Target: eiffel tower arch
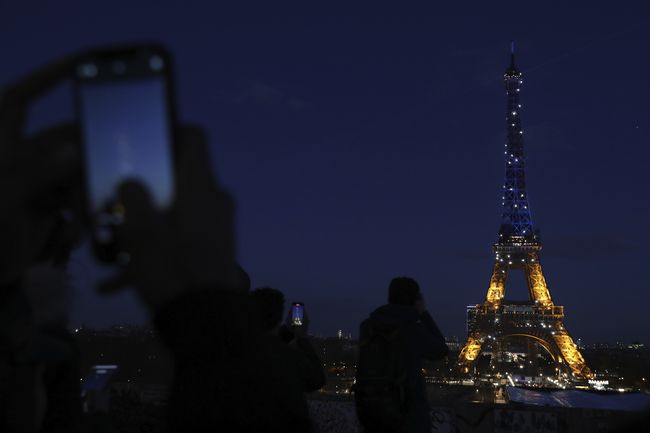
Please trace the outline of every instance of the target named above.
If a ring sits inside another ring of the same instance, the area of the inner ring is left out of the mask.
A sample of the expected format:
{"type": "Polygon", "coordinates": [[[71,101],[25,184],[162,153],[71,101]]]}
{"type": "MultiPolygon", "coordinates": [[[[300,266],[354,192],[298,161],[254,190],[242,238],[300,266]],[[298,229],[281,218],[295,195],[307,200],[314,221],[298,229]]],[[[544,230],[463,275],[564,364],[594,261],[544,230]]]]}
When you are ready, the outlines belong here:
{"type": "Polygon", "coordinates": [[[505,177],[502,200],[503,211],[497,242],[493,245],[494,265],[484,303],[468,307],[468,338],[459,355],[457,366],[461,372],[468,373],[487,343],[496,348],[496,352],[502,351],[504,341],[515,336],[529,339],[540,345],[551,357],[559,369],[569,371],[573,379],[588,379],[594,377],[564,324],[564,307],[555,305],[546,282],[540,260],[542,246],[538,232],[534,230],[525,182],[525,163],[521,117],[520,90],[523,83],[521,73],[516,66],[513,46],[510,65],[505,72],[504,77],[507,99],[507,142],[505,146],[505,177]],[[524,272],[529,296],[525,301],[509,301],[505,299],[508,276],[512,272],[524,272]]]}

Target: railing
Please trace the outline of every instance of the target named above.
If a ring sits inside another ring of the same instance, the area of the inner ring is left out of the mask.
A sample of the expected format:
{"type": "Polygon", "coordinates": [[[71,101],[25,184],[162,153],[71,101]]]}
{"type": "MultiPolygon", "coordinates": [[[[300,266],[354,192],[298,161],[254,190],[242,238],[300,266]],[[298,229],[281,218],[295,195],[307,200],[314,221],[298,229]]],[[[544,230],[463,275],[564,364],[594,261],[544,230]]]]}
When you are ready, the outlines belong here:
{"type": "Polygon", "coordinates": [[[502,315],[510,317],[514,316],[531,317],[536,316],[542,318],[547,317],[555,319],[562,318],[564,315],[564,306],[551,306],[545,307],[533,305],[525,305],[519,306],[503,305],[494,307],[487,305],[479,305],[468,311],[472,311],[477,315],[493,316],[502,315]]]}
{"type": "Polygon", "coordinates": [[[494,251],[501,254],[515,254],[524,251],[528,252],[533,251],[537,251],[541,250],[542,246],[538,243],[530,242],[520,242],[522,243],[502,244],[498,243],[493,246],[494,251]]]}

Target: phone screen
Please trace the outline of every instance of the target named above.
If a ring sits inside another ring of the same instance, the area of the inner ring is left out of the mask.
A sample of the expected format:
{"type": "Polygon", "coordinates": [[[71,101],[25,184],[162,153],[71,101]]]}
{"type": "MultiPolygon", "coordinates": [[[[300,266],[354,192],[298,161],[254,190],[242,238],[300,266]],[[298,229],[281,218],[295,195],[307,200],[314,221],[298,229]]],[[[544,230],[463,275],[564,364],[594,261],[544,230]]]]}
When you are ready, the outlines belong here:
{"type": "Polygon", "coordinates": [[[136,181],[146,189],[154,206],[163,210],[171,205],[174,195],[174,176],[173,127],[170,103],[171,98],[167,58],[152,50],[138,49],[128,52],[90,55],[77,65],[77,90],[83,137],[88,208],[93,224],[93,237],[96,252],[101,259],[112,262],[120,252],[115,240],[113,227],[121,223],[125,214],[125,209],[116,198],[120,185],[127,181],[136,181]]]}
{"type": "Polygon", "coordinates": [[[292,320],[291,318],[292,325],[297,326],[302,326],[304,321],[304,308],[303,304],[299,303],[294,303],[292,306],[292,320]]]}
{"type": "Polygon", "coordinates": [[[114,200],[119,185],[128,179],[142,183],[148,191],[154,204],[161,208],[165,208],[169,206],[173,197],[173,166],[170,128],[168,124],[166,86],[163,76],[128,80],[111,81],[98,83],[85,83],[80,86],[80,93],[84,126],[86,168],[90,205],[93,213],[100,213],[105,209],[106,205],[114,200]]]}

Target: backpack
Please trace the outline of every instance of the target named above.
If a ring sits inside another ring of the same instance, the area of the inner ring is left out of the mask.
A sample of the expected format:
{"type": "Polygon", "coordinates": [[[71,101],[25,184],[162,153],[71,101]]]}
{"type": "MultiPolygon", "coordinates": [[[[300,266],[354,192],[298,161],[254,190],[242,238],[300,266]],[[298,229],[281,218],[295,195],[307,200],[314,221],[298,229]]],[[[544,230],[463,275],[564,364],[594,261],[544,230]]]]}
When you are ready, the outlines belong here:
{"type": "Polygon", "coordinates": [[[406,387],[407,373],[403,359],[401,329],[399,327],[378,323],[371,323],[369,336],[359,342],[359,355],[356,378],[356,382],[353,388],[358,419],[367,431],[380,432],[397,432],[404,424],[410,401],[410,396],[406,387]]]}

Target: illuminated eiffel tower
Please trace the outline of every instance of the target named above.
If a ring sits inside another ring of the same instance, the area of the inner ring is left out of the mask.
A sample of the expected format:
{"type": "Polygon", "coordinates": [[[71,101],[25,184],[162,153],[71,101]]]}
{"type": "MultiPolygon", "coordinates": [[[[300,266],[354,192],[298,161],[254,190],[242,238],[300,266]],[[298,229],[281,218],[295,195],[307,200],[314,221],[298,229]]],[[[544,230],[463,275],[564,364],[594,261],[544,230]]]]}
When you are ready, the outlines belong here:
{"type": "Polygon", "coordinates": [[[563,307],[554,305],[543,274],[539,257],[542,246],[538,234],[533,227],[525,181],[525,162],[520,110],[520,92],[522,74],[515,65],[514,44],[513,45],[510,65],[505,72],[504,77],[507,99],[507,143],[505,147],[505,181],[502,200],[503,210],[498,239],[494,246],[495,260],[485,302],[482,304],[468,307],[468,339],[459,355],[458,366],[461,372],[468,373],[484,347],[488,345],[492,347],[492,356],[501,359],[504,343],[511,337],[521,337],[533,340],[545,349],[557,365],[558,369],[570,372],[572,379],[588,379],[593,376],[563,323],[564,315],[563,307]],[[525,272],[529,297],[528,301],[509,302],[504,299],[508,274],[511,270],[525,272]]]}

